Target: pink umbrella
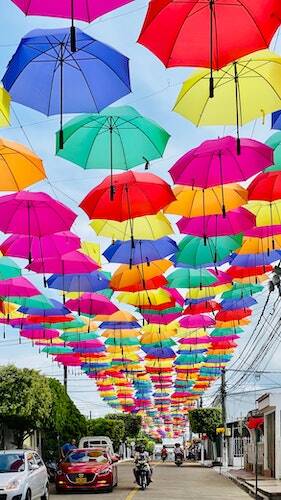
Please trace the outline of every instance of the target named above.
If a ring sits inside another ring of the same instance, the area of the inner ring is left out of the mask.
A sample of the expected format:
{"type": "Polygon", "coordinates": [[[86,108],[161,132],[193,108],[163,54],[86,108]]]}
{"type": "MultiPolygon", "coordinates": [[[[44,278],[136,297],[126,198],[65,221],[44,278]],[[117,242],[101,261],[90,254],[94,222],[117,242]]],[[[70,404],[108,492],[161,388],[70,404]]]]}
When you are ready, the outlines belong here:
{"type": "Polygon", "coordinates": [[[89,23],[95,19],[130,2],[131,0],[108,0],[102,1],[76,0],[49,0],[45,1],[39,0],[12,0],[26,15],[43,16],[55,17],[71,19],[71,27],[70,31],[71,37],[71,49],[74,53],[76,49],[74,19],[85,21],[89,23]]]}
{"type": "Polygon", "coordinates": [[[82,253],[76,250],[65,254],[58,258],[34,259],[26,268],[35,272],[40,273],[55,273],[64,275],[67,274],[79,274],[90,273],[98,269],[99,265],[93,260],[89,257],[82,253]]]}
{"type": "Polygon", "coordinates": [[[66,366],[80,366],[81,364],[80,355],[70,354],[62,354],[55,356],[54,360],[66,366]]]}
{"type": "Polygon", "coordinates": [[[47,339],[47,340],[55,338],[59,336],[59,332],[57,330],[47,329],[30,330],[26,329],[28,330],[21,330],[20,333],[21,336],[29,339],[34,340],[47,339]]]}
{"type": "Polygon", "coordinates": [[[192,344],[190,345],[197,344],[203,344],[212,342],[212,338],[208,336],[203,336],[205,337],[200,337],[184,338],[180,339],[179,342],[181,344],[192,344]]]}
{"type": "MultiPolygon", "coordinates": [[[[236,145],[236,139],[230,136],[224,138],[205,141],[199,146],[189,151],[178,160],[169,171],[175,183],[199,187],[205,189],[209,187],[216,186],[239,181],[245,181],[250,177],[256,174],[273,163],[273,150],[268,146],[252,139],[241,139],[241,150],[239,155],[237,155],[236,145]]],[[[225,207],[223,202],[222,209],[222,213],[225,214],[225,207]]]]}
{"type": "Polygon", "coordinates": [[[173,299],[181,306],[183,306],[185,302],[184,299],[181,294],[180,294],[176,288],[169,288],[163,287],[164,290],[168,292],[173,299]]]}
{"type": "Polygon", "coordinates": [[[104,344],[101,340],[97,339],[91,339],[93,340],[83,341],[77,341],[67,342],[67,344],[69,347],[78,348],[82,348],[86,349],[87,348],[95,348],[104,347],[104,344]]]}
{"type": "Polygon", "coordinates": [[[215,320],[210,317],[206,315],[198,314],[199,315],[185,316],[179,320],[179,325],[183,328],[207,328],[211,327],[215,325],[215,320]]]}
{"type": "Polygon", "coordinates": [[[40,295],[40,292],[30,281],[23,277],[18,277],[16,278],[12,278],[5,280],[0,280],[0,296],[8,298],[9,297],[31,297],[36,295],[40,295]]]}
{"type": "Polygon", "coordinates": [[[93,315],[100,314],[109,315],[119,310],[107,297],[96,293],[85,293],[78,299],[71,299],[66,302],[66,307],[72,310],[76,311],[80,314],[81,312],[85,314],[93,315]]]}
{"type": "Polygon", "coordinates": [[[220,286],[226,284],[228,284],[232,282],[232,277],[226,272],[220,271],[222,270],[217,270],[208,268],[207,270],[216,277],[217,281],[216,282],[212,284],[212,287],[220,286]]]}
{"type": "Polygon", "coordinates": [[[207,215],[207,216],[187,218],[183,217],[176,223],[181,233],[188,234],[204,238],[205,242],[208,236],[209,237],[223,236],[237,234],[253,228],[255,225],[256,220],[255,215],[244,208],[242,207],[226,212],[226,215],[207,215]]]}
{"type": "Polygon", "coordinates": [[[271,226],[267,226],[255,227],[246,231],[245,230],[244,236],[262,238],[266,238],[271,237],[278,234],[281,234],[281,225],[273,225],[271,226]]]}
{"type": "Polygon", "coordinates": [[[144,319],[148,322],[152,324],[162,324],[167,325],[181,316],[182,313],[171,313],[167,314],[162,314],[164,315],[158,314],[143,314],[144,319]]]}
{"type": "Polygon", "coordinates": [[[22,191],[13,194],[0,197],[0,230],[6,233],[15,233],[41,237],[45,235],[69,230],[77,216],[76,214],[62,203],[55,200],[47,194],[42,192],[32,192],[22,191]]]}
{"type": "Polygon", "coordinates": [[[8,237],[0,246],[0,250],[3,255],[29,259],[30,257],[33,259],[43,259],[53,257],[57,258],[64,254],[77,249],[80,248],[80,237],[69,231],[63,231],[61,232],[40,237],[36,236],[31,236],[18,234],[14,234],[8,237]]]}

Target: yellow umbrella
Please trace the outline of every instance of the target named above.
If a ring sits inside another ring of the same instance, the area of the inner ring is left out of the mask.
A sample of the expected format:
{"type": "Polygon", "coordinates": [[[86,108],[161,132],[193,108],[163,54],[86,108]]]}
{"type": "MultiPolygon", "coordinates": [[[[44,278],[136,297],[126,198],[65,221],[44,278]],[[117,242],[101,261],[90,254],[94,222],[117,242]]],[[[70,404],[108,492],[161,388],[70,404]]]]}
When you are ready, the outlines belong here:
{"type": "Polygon", "coordinates": [[[112,345],[114,346],[108,345],[107,346],[107,352],[111,353],[113,355],[119,355],[125,353],[135,353],[140,350],[138,346],[120,346],[112,345]]]}
{"type": "Polygon", "coordinates": [[[218,295],[232,288],[232,284],[222,284],[224,285],[219,285],[215,287],[210,286],[208,287],[196,288],[187,290],[186,297],[192,299],[200,299],[218,295]]]}
{"type": "Polygon", "coordinates": [[[154,333],[167,334],[169,335],[169,337],[173,336],[177,334],[177,326],[171,324],[167,325],[161,324],[152,324],[152,323],[146,325],[142,327],[141,331],[145,333],[149,333],[154,334],[154,333]]]}
{"type": "Polygon", "coordinates": [[[181,327],[179,327],[178,330],[178,336],[182,337],[191,338],[195,338],[206,337],[206,330],[205,332],[204,328],[194,329],[188,329],[181,327]]]}
{"type": "Polygon", "coordinates": [[[163,340],[170,339],[174,334],[173,332],[169,333],[170,332],[162,333],[154,332],[156,333],[144,333],[142,337],[141,338],[141,343],[144,344],[152,344],[163,341],[163,340]]]}
{"type": "Polygon", "coordinates": [[[125,287],[129,287],[143,281],[149,280],[153,278],[161,275],[167,271],[172,265],[171,261],[165,259],[152,261],[149,265],[145,264],[134,265],[130,266],[126,264],[120,265],[113,275],[110,284],[111,288],[115,290],[121,289],[125,287]]]}
{"type": "Polygon", "coordinates": [[[137,292],[123,292],[117,295],[117,299],[118,301],[138,307],[148,305],[159,305],[167,303],[171,300],[170,294],[166,291],[160,288],[155,290],[149,290],[137,292]]]}
{"type": "Polygon", "coordinates": [[[22,145],[7,139],[0,138],[0,168],[1,172],[0,187],[0,191],[19,191],[39,181],[43,180],[46,176],[42,160],[29,149],[22,145]]]}
{"type": "Polygon", "coordinates": [[[6,127],[10,125],[10,97],[7,91],[2,87],[1,89],[0,87],[0,127],[6,127]]]}
{"type": "Polygon", "coordinates": [[[247,190],[238,184],[228,184],[224,186],[223,193],[221,186],[216,186],[205,190],[188,186],[177,185],[173,190],[177,199],[164,208],[164,212],[170,214],[181,215],[185,217],[195,217],[205,215],[221,214],[223,204],[227,211],[237,208],[247,203],[248,195],[247,190]]]}
{"type": "Polygon", "coordinates": [[[158,239],[164,236],[174,233],[172,226],[168,219],[161,213],[155,215],[151,215],[132,219],[132,228],[130,222],[131,221],[118,222],[110,220],[91,220],[90,226],[93,228],[97,235],[111,238],[113,240],[127,240],[131,238],[131,234],[133,233],[135,239],[158,239]]]}
{"type": "Polygon", "coordinates": [[[102,332],[102,336],[108,338],[116,338],[120,339],[127,338],[136,337],[140,335],[140,330],[136,329],[115,329],[117,330],[111,329],[109,329],[102,332]]]}
{"type": "Polygon", "coordinates": [[[253,284],[262,283],[268,280],[269,278],[267,274],[261,274],[263,275],[245,277],[243,278],[235,278],[233,281],[235,282],[247,284],[253,284]]]}
{"type": "Polygon", "coordinates": [[[263,226],[280,225],[281,223],[281,200],[269,203],[271,202],[261,201],[252,201],[247,204],[245,208],[246,208],[256,216],[256,226],[259,227],[263,226]]]}
{"type": "Polygon", "coordinates": [[[242,125],[259,117],[263,118],[267,114],[280,109],[281,105],[281,57],[267,50],[262,50],[245,56],[213,73],[215,85],[214,98],[209,98],[209,87],[210,69],[195,71],[184,83],[178,96],[174,109],[178,113],[193,122],[196,126],[213,125],[242,125]]]}
{"type": "Polygon", "coordinates": [[[239,320],[232,320],[224,322],[220,321],[217,321],[216,324],[216,328],[233,328],[241,326],[245,326],[249,324],[250,324],[251,320],[246,318],[243,318],[239,320]]]}
{"type": "Polygon", "coordinates": [[[81,244],[81,248],[82,252],[91,258],[101,266],[101,253],[100,244],[86,241],[83,241],[81,244]]]}

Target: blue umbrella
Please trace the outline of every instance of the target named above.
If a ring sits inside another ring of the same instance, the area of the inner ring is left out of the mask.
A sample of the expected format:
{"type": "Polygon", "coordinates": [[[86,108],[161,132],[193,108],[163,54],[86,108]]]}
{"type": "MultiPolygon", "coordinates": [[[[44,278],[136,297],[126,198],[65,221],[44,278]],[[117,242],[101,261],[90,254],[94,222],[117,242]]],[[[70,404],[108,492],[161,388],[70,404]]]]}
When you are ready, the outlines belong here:
{"type": "Polygon", "coordinates": [[[271,128],[281,130],[281,110],[273,112],[271,116],[272,118],[271,128]]]}
{"type": "Polygon", "coordinates": [[[117,240],[108,247],[103,254],[109,262],[126,263],[133,265],[162,259],[169,255],[174,254],[178,248],[176,243],[169,237],[165,236],[157,240],[134,240],[135,246],[133,249],[131,241],[123,241],[117,240]]]}
{"type": "Polygon", "coordinates": [[[232,254],[230,261],[232,266],[246,267],[250,267],[265,266],[281,259],[281,251],[277,250],[273,250],[271,251],[262,253],[252,254],[232,254]]]}
{"type": "Polygon", "coordinates": [[[98,271],[93,272],[88,274],[70,274],[66,275],[54,274],[47,280],[47,284],[49,288],[51,288],[73,292],[94,292],[106,289],[109,285],[110,273],[106,273],[98,271]]]}
{"type": "Polygon", "coordinates": [[[227,299],[223,300],[220,304],[223,310],[233,310],[247,308],[257,304],[257,302],[253,297],[249,296],[248,297],[244,297],[241,299],[227,299]]]}
{"type": "Polygon", "coordinates": [[[122,329],[133,329],[140,328],[140,324],[136,321],[132,321],[128,322],[124,321],[105,321],[101,323],[99,327],[101,329],[113,329],[117,330],[122,329]]]}
{"type": "Polygon", "coordinates": [[[25,35],[9,63],[2,81],[5,89],[9,91],[13,101],[24,105],[48,115],[60,114],[60,148],[63,149],[63,140],[62,121],[63,113],[92,113],[98,112],[130,92],[130,82],[128,58],[109,46],[94,39],[87,34],[77,29],[76,45],[76,52],[71,51],[70,35],[68,28],[62,29],[42,29],[34,30],[25,35]]]}
{"type": "Polygon", "coordinates": [[[17,310],[25,314],[44,316],[50,316],[65,315],[71,313],[71,311],[61,303],[56,300],[52,299],[50,299],[51,304],[52,303],[53,307],[46,310],[47,309],[42,309],[30,307],[26,307],[22,306],[17,310]]]}

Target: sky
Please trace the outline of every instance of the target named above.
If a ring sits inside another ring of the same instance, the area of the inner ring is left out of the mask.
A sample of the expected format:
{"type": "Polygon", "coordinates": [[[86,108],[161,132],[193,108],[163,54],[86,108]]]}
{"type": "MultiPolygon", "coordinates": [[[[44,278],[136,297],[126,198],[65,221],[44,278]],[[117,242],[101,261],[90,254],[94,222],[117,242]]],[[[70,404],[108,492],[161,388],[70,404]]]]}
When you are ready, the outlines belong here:
{"type": "MultiPolygon", "coordinates": [[[[95,38],[112,46],[130,58],[130,69],[132,88],[132,93],[116,103],[134,106],[141,113],[162,125],[172,135],[163,159],[152,162],[150,171],[171,182],[168,170],[181,155],[204,140],[234,133],[234,128],[214,127],[197,128],[182,117],[171,111],[182,83],[191,73],[191,68],[166,69],[160,61],[144,47],[136,43],[145,15],[147,4],[144,0],[135,0],[124,7],[106,15],[90,24],[76,22],[76,25],[95,38]]],[[[0,130],[1,135],[32,147],[43,160],[48,179],[31,187],[33,191],[45,191],[74,209],[80,215],[72,229],[85,239],[95,241],[95,235],[88,225],[88,218],[77,207],[89,190],[103,179],[108,172],[102,171],[86,171],[54,155],[55,147],[55,133],[58,128],[58,116],[47,117],[35,111],[13,103],[10,128],[0,130]]],[[[9,0],[0,0],[0,75],[4,74],[7,63],[15,51],[23,35],[35,28],[69,27],[68,21],[41,17],[27,17],[9,0]]],[[[39,369],[48,376],[62,377],[62,370],[27,341],[18,342],[18,336],[15,330],[7,329],[5,340],[0,325],[0,364],[13,363],[20,367],[27,366],[39,369]]],[[[92,381],[75,369],[69,372],[69,393],[81,411],[88,415],[92,412],[92,416],[102,415],[110,410],[99,397],[92,381]]],[[[259,120],[244,127],[241,135],[264,141],[270,134],[270,122],[267,118],[264,124],[259,120]]],[[[255,319],[252,325],[243,335],[236,356],[240,355],[243,350],[243,345],[254,331],[255,319]]],[[[281,358],[281,351],[279,347],[268,365],[273,369],[278,369],[281,358]]],[[[267,293],[265,290],[259,297],[260,302],[255,314],[257,319],[267,293]]],[[[281,52],[278,36],[273,42],[274,47],[281,52]]],[[[38,278],[29,273],[34,282],[41,285],[38,278]]],[[[102,243],[104,249],[108,243],[105,239],[102,243]]],[[[65,115],[65,121],[72,117],[65,115]]]]}

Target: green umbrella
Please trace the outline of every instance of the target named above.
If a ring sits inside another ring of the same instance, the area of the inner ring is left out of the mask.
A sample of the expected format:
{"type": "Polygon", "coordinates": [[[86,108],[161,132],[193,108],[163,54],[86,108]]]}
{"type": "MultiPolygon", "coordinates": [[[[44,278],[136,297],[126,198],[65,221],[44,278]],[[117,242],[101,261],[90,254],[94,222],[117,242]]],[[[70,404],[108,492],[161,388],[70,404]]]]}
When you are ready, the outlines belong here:
{"type": "Polygon", "coordinates": [[[67,329],[84,327],[85,326],[85,322],[78,318],[77,318],[74,320],[65,322],[51,323],[44,323],[45,328],[58,329],[67,330],[67,329]]]}
{"type": "Polygon", "coordinates": [[[218,337],[232,335],[241,334],[244,330],[240,327],[233,328],[229,327],[227,328],[217,328],[212,331],[210,335],[212,337],[218,337]]]}
{"type": "Polygon", "coordinates": [[[4,257],[0,257],[0,280],[3,280],[16,277],[21,276],[21,270],[20,268],[11,258],[3,256],[4,257]]]}
{"type": "Polygon", "coordinates": [[[75,342],[91,340],[95,339],[100,338],[99,334],[95,332],[84,333],[76,332],[70,332],[64,331],[60,337],[60,338],[66,342],[71,342],[71,341],[75,342]]]}
{"type": "Polygon", "coordinates": [[[281,170],[281,131],[278,131],[273,134],[266,140],[265,144],[266,144],[272,148],[273,148],[274,152],[274,164],[263,171],[268,172],[273,171],[277,171],[281,170]]]}
{"type": "Polygon", "coordinates": [[[144,163],[148,166],[149,161],[162,157],[170,136],[164,129],[154,122],[138,113],[135,109],[129,106],[108,107],[100,113],[80,115],[67,122],[63,128],[64,144],[63,150],[59,148],[59,132],[57,132],[57,147],[56,154],[76,164],[85,169],[109,169],[112,174],[113,169],[128,170],[144,163]]]}
{"type": "Polygon", "coordinates": [[[48,354],[56,355],[63,354],[69,354],[73,352],[73,349],[69,347],[65,346],[47,346],[42,349],[42,352],[44,352],[48,354]]]}
{"type": "Polygon", "coordinates": [[[28,297],[17,297],[9,296],[9,302],[13,303],[18,304],[21,306],[30,308],[47,309],[45,310],[50,309],[54,307],[54,306],[50,301],[48,298],[43,295],[34,295],[36,296],[28,297]]]}
{"type": "Polygon", "coordinates": [[[138,339],[133,338],[129,338],[125,337],[127,338],[108,338],[105,342],[106,345],[126,346],[138,346],[139,344],[139,343],[138,339]]]}
{"type": "Polygon", "coordinates": [[[183,239],[178,246],[179,250],[175,255],[176,262],[186,264],[193,267],[199,267],[214,263],[215,264],[222,261],[230,255],[232,251],[238,248],[242,245],[243,236],[242,233],[230,236],[211,237],[207,239],[207,245],[204,241],[204,238],[196,237],[189,235],[183,238],[183,239]]]}
{"type": "Polygon", "coordinates": [[[181,313],[183,309],[184,308],[177,306],[179,307],[173,307],[160,310],[150,309],[139,309],[138,311],[142,314],[146,314],[157,315],[162,316],[170,314],[181,313]]]}
{"type": "Polygon", "coordinates": [[[151,343],[142,343],[142,346],[145,348],[153,348],[172,347],[178,344],[172,339],[164,339],[157,342],[151,343]]]}
{"type": "Polygon", "coordinates": [[[173,272],[167,276],[168,283],[166,286],[169,288],[196,288],[202,286],[207,286],[211,285],[216,282],[216,277],[206,269],[178,269],[173,272]]]}
{"type": "Polygon", "coordinates": [[[222,296],[223,299],[239,299],[248,296],[250,296],[263,290],[264,287],[262,285],[248,284],[242,285],[244,284],[236,284],[234,285],[233,285],[232,289],[223,293],[222,296]]]}

